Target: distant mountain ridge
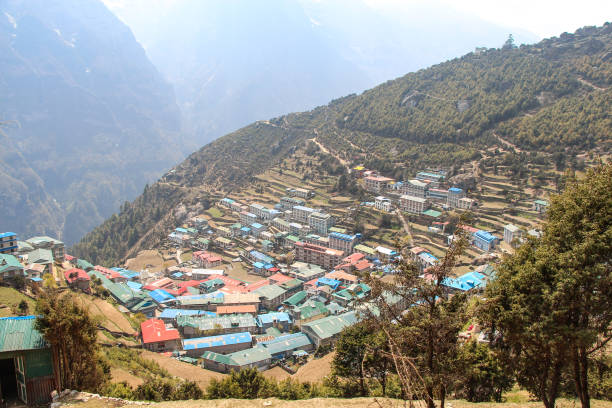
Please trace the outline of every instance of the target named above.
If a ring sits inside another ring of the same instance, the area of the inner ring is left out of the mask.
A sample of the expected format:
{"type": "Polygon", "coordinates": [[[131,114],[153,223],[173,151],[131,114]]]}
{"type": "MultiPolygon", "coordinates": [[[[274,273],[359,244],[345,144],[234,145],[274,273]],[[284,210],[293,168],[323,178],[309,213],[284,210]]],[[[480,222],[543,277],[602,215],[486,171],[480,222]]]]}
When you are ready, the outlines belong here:
{"type": "Polygon", "coordinates": [[[612,31],[612,23],[600,27],[588,27],[528,46],[517,47],[509,44],[501,49],[480,50],[382,84],[359,95],[348,95],[308,112],[290,114],[267,121],[259,121],[214,141],[192,154],[115,215],[86,236],[73,250],[76,255],[98,262],[116,263],[142,249],[153,247],[164,239],[169,230],[184,221],[187,215],[197,213],[215,198],[253,182],[253,176],[280,163],[297,149],[304,149],[312,139],[324,147],[331,159],[350,165],[360,163],[397,179],[412,177],[417,169],[443,166],[452,170],[465,163],[479,161],[480,150],[513,143],[520,157],[554,162],[562,169],[574,161],[579,153],[606,155],[612,150],[612,31]]]}
{"type": "Polygon", "coordinates": [[[146,182],[155,180],[165,170],[182,157],[180,149],[180,114],[173,91],[149,61],[128,27],[121,22],[98,0],[3,0],[0,4],[0,108],[0,120],[8,122],[2,129],[4,150],[0,157],[0,224],[3,229],[13,230],[23,236],[43,233],[59,237],[70,244],[114,212],[123,201],[134,198],[146,182]]]}
{"type": "MultiPolygon", "coordinates": [[[[476,46],[500,46],[511,30],[453,10],[435,1],[412,2],[406,7],[384,13],[362,0],[315,1],[311,0],[269,0],[262,2],[247,0],[178,0],[171,3],[142,1],[119,2],[120,7],[111,7],[117,1],[105,0],[113,10],[131,26],[153,62],[175,87],[178,101],[185,116],[185,129],[196,148],[220,136],[260,119],[314,108],[337,96],[362,91],[382,82],[468,52],[476,46]]],[[[538,37],[527,33],[517,35],[517,41],[534,42],[538,37]]]]}

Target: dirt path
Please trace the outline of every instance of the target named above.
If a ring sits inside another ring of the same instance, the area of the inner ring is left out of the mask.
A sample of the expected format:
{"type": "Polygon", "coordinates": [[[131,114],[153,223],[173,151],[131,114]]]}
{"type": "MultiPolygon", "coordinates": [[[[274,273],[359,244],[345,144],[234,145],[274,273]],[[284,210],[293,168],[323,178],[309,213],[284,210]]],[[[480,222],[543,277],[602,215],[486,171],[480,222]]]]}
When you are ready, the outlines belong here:
{"type": "Polygon", "coordinates": [[[515,145],[508,141],[504,139],[499,136],[494,132],[493,131],[493,135],[505,146],[513,148],[517,153],[521,153],[523,151],[515,145]]]}
{"type": "Polygon", "coordinates": [[[403,226],[403,228],[408,238],[408,244],[410,247],[414,246],[414,242],[413,238],[409,224],[405,219],[400,209],[396,209],[396,214],[400,220],[403,226]]]}
{"type": "MultiPolygon", "coordinates": [[[[309,139],[309,140],[315,143],[323,152],[331,155],[335,158],[346,168],[349,173],[350,171],[350,167],[347,161],[343,159],[338,155],[337,154],[332,152],[319,142],[316,138],[314,138],[309,139]]],[[[318,132],[315,128],[314,132],[317,136],[318,132]]]]}
{"type": "Polygon", "coordinates": [[[600,91],[605,91],[608,89],[597,86],[581,77],[578,77],[577,80],[583,84],[588,86],[595,90],[600,91]]]}

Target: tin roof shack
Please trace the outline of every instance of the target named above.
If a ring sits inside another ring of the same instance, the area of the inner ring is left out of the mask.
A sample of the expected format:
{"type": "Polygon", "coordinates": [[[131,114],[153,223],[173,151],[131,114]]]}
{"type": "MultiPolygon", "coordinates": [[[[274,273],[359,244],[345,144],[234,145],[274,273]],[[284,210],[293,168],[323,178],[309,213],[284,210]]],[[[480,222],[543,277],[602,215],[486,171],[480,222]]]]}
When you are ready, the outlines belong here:
{"type": "Polygon", "coordinates": [[[227,354],[243,350],[251,347],[253,338],[249,332],[241,332],[232,334],[186,339],[183,340],[183,348],[188,356],[195,358],[199,357],[206,351],[212,351],[221,354],[227,354]]]}
{"type": "Polygon", "coordinates": [[[58,389],[59,379],[55,366],[53,354],[51,348],[34,326],[36,317],[31,315],[22,317],[10,317],[0,318],[0,399],[7,401],[21,401],[29,405],[45,404],[51,401],[50,395],[52,391],[58,389]]]}
{"type": "Polygon", "coordinates": [[[228,373],[233,370],[237,371],[243,368],[256,368],[260,370],[264,370],[268,368],[271,363],[272,356],[266,347],[256,347],[224,355],[211,351],[207,351],[202,354],[202,365],[204,368],[223,373],[228,373]]]}
{"type": "Polygon", "coordinates": [[[330,316],[303,324],[301,327],[302,332],[308,336],[312,342],[317,348],[323,345],[328,345],[334,343],[336,339],[344,328],[353,325],[359,321],[353,311],[336,316],[330,316]]]}

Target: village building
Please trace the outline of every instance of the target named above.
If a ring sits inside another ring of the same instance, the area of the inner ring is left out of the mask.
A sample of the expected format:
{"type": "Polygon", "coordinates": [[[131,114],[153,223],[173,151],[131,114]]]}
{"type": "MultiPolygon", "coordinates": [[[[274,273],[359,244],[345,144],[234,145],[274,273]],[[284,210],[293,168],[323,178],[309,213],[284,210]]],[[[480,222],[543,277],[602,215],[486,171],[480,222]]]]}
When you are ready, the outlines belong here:
{"type": "Polygon", "coordinates": [[[389,189],[390,184],[394,182],[394,179],[386,177],[380,176],[368,176],[364,178],[365,185],[365,189],[370,192],[379,194],[384,192],[389,189]]]}
{"type": "Polygon", "coordinates": [[[458,208],[459,206],[459,200],[465,197],[465,193],[461,188],[453,187],[448,189],[447,204],[450,208],[458,208]]]}
{"type": "Polygon", "coordinates": [[[287,221],[279,217],[277,217],[272,220],[270,225],[275,228],[282,232],[289,232],[290,230],[290,223],[287,221]]]}
{"type": "Polygon", "coordinates": [[[244,225],[249,225],[255,222],[257,222],[258,219],[256,215],[252,213],[247,211],[243,211],[242,213],[241,211],[239,218],[239,222],[244,225]]]}
{"type": "Polygon", "coordinates": [[[256,368],[259,370],[264,370],[268,368],[272,361],[272,356],[268,350],[264,347],[254,347],[225,355],[209,351],[204,352],[201,357],[203,368],[223,373],[229,373],[233,371],[237,371],[248,368],[256,368]]]}
{"type": "Polygon", "coordinates": [[[0,234],[0,254],[6,254],[13,255],[17,254],[18,249],[17,236],[14,232],[5,232],[0,234]]]}
{"type": "Polygon", "coordinates": [[[261,301],[261,305],[268,310],[276,310],[282,303],[285,300],[289,297],[288,291],[282,288],[280,285],[272,284],[256,289],[253,293],[258,295],[261,301]]]}
{"type": "Polygon", "coordinates": [[[432,200],[436,200],[446,202],[448,198],[448,190],[446,189],[430,188],[428,191],[428,196],[426,197],[432,200]]]}
{"type": "Polygon", "coordinates": [[[332,279],[341,282],[342,285],[347,286],[354,284],[359,282],[359,278],[355,275],[346,272],[342,270],[334,270],[323,277],[328,279],[332,279]]]}
{"type": "Polygon", "coordinates": [[[375,199],[374,207],[379,210],[382,211],[387,212],[391,212],[393,209],[391,200],[383,196],[376,196],[375,199]]]}
{"type": "Polygon", "coordinates": [[[298,205],[299,206],[294,206],[292,209],[292,219],[297,222],[300,223],[307,224],[310,215],[315,212],[315,210],[309,207],[298,205]]]}
{"type": "Polygon", "coordinates": [[[326,235],[330,227],[334,225],[334,218],[330,214],[319,212],[312,212],[308,217],[308,224],[312,231],[321,234],[326,235]]]}
{"type": "Polygon", "coordinates": [[[457,202],[457,208],[462,209],[469,210],[473,208],[476,204],[476,200],[475,200],[471,198],[463,197],[464,198],[460,198],[457,202]]]}
{"type": "Polygon", "coordinates": [[[68,286],[72,288],[81,290],[85,292],[89,292],[91,278],[87,274],[84,270],[76,268],[65,270],[64,275],[68,286]]]}
{"type": "Polygon", "coordinates": [[[340,315],[326,317],[306,323],[301,325],[301,329],[304,334],[307,335],[316,348],[328,345],[333,344],[344,328],[353,325],[358,322],[355,312],[351,311],[340,315]]]}
{"type": "Polygon", "coordinates": [[[0,281],[12,281],[18,276],[25,277],[25,270],[23,266],[16,257],[7,253],[8,254],[0,254],[0,281]]]}
{"type": "Polygon", "coordinates": [[[375,248],[377,254],[379,258],[382,262],[389,262],[395,258],[398,255],[396,251],[385,247],[379,246],[375,248]]]}
{"type": "Polygon", "coordinates": [[[293,263],[288,271],[288,275],[292,277],[300,280],[306,282],[313,279],[317,279],[325,275],[326,270],[317,265],[298,261],[293,263]]]}
{"type": "Polygon", "coordinates": [[[533,210],[539,213],[543,213],[544,212],[548,209],[549,205],[548,201],[542,200],[535,200],[533,204],[533,210]]]}
{"type": "Polygon", "coordinates": [[[151,351],[156,352],[174,351],[175,350],[180,349],[181,341],[179,333],[176,329],[167,327],[165,323],[162,320],[153,318],[141,323],[141,335],[143,347],[151,351]]]}
{"type": "Polygon", "coordinates": [[[302,333],[294,333],[292,334],[288,334],[258,343],[257,348],[264,348],[271,354],[272,359],[281,360],[296,355],[300,355],[299,351],[306,352],[313,350],[313,345],[308,336],[302,333]]]}
{"type": "Polygon", "coordinates": [[[400,208],[404,211],[412,213],[420,214],[429,208],[429,202],[427,198],[418,197],[405,195],[400,196],[400,208]]]}
{"type": "Polygon", "coordinates": [[[420,181],[428,181],[430,182],[432,186],[438,188],[439,184],[443,182],[445,178],[445,173],[440,172],[433,173],[435,172],[428,172],[422,171],[424,172],[418,172],[416,176],[416,179],[420,181]]]}
{"type": "Polygon", "coordinates": [[[283,211],[290,210],[295,206],[304,206],[306,202],[302,199],[294,197],[283,197],[279,200],[280,206],[283,211]]]}
{"type": "Polygon", "coordinates": [[[415,179],[407,181],[403,184],[401,190],[401,194],[416,197],[424,198],[428,197],[429,183],[420,180],[415,179]]]}
{"type": "Polygon", "coordinates": [[[302,242],[297,242],[294,247],[295,257],[296,260],[321,266],[326,269],[330,269],[339,264],[345,252],[342,251],[302,242]]]}
{"type": "Polygon", "coordinates": [[[35,328],[36,316],[0,317],[0,400],[12,406],[15,402],[20,401],[25,404],[36,406],[46,404],[51,401],[51,393],[60,389],[59,373],[56,369],[55,357],[50,346],[35,328]]]}
{"type": "Polygon", "coordinates": [[[310,190],[302,188],[287,188],[286,191],[289,196],[294,197],[298,197],[304,199],[308,199],[314,196],[314,193],[310,190]]]}
{"type": "Polygon", "coordinates": [[[27,240],[26,241],[36,249],[46,249],[51,250],[54,260],[58,262],[63,263],[65,259],[65,247],[63,242],[53,238],[46,236],[40,236],[38,237],[33,237],[27,240]]]}
{"type": "Polygon", "coordinates": [[[375,249],[363,244],[358,244],[353,248],[354,252],[355,252],[363,254],[366,258],[370,259],[374,259],[376,257],[376,253],[375,249]]]}
{"type": "Polygon", "coordinates": [[[474,233],[472,237],[473,245],[480,249],[484,251],[489,251],[494,248],[497,243],[497,238],[488,232],[481,230],[479,230],[474,233]]]}
{"type": "Polygon", "coordinates": [[[228,354],[251,348],[253,341],[252,333],[246,332],[238,332],[240,333],[235,333],[187,339],[183,339],[182,342],[183,349],[186,353],[186,355],[195,358],[199,358],[204,352],[209,351],[221,354],[228,354]]]}
{"type": "Polygon", "coordinates": [[[45,269],[45,273],[53,273],[53,266],[54,260],[52,252],[50,249],[39,248],[32,251],[27,254],[27,259],[28,263],[35,263],[39,264],[44,265],[45,269]]]}
{"type": "Polygon", "coordinates": [[[523,235],[523,231],[518,227],[512,224],[507,224],[504,228],[504,242],[511,244],[516,240],[520,240],[521,239],[523,235]]]}
{"type": "Polygon", "coordinates": [[[252,334],[257,334],[259,329],[253,316],[249,314],[232,314],[234,315],[214,316],[177,316],[176,320],[178,328],[185,338],[201,337],[204,333],[224,334],[244,332],[247,331],[252,334]]]}
{"type": "Polygon", "coordinates": [[[282,332],[288,332],[292,323],[292,320],[289,314],[285,312],[269,312],[271,313],[261,314],[257,316],[256,320],[261,332],[265,332],[268,328],[274,327],[278,329],[282,332]]]}

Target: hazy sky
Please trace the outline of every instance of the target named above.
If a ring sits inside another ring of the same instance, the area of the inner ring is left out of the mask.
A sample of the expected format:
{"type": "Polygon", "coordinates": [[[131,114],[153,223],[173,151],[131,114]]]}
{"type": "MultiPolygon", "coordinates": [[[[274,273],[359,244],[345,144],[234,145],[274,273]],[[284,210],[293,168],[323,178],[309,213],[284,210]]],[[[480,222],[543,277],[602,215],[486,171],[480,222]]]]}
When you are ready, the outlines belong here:
{"type": "MultiPolygon", "coordinates": [[[[573,32],[578,28],[587,25],[601,25],[607,21],[612,21],[612,0],[606,0],[505,0],[439,0],[451,7],[469,14],[474,14],[484,19],[504,26],[521,28],[529,31],[543,38],[557,36],[564,31],[573,32]]],[[[366,0],[372,7],[409,7],[410,3],[421,0],[366,0]]]]}
{"type": "MultiPolygon", "coordinates": [[[[587,25],[601,25],[607,21],[612,21],[612,0],[606,0],[494,0],[437,0],[465,13],[476,15],[481,18],[504,26],[524,29],[543,38],[547,37],[556,36],[565,31],[572,32],[578,28],[587,25]]],[[[410,7],[410,3],[421,2],[426,0],[364,0],[373,7],[378,8],[392,9],[398,7],[410,7]]],[[[131,3],[138,3],[144,0],[103,0],[110,8],[116,11],[131,3]]],[[[148,6],[158,6],[164,7],[178,0],[146,0],[148,6]]],[[[335,1],[333,0],[305,0],[309,1],[335,1]]]]}

